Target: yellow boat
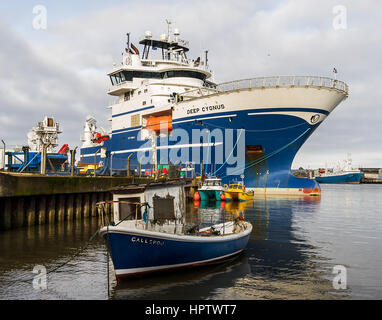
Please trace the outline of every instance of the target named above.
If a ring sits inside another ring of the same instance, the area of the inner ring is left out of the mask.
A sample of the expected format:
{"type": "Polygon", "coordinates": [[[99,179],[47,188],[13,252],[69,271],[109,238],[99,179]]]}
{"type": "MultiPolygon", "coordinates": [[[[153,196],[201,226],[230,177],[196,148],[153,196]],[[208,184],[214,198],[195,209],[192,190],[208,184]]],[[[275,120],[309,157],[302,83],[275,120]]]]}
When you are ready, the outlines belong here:
{"type": "Polygon", "coordinates": [[[228,188],[224,191],[226,201],[236,200],[241,201],[253,200],[253,197],[254,193],[245,191],[245,186],[241,183],[232,183],[234,184],[229,184],[228,188]]]}

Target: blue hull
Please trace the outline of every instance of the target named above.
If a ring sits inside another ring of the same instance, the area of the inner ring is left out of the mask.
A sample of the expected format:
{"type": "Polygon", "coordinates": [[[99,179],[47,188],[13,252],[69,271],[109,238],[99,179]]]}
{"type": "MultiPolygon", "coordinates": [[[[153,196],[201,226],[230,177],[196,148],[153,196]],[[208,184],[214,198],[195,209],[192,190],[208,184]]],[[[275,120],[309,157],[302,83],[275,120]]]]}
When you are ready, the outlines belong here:
{"type": "Polygon", "coordinates": [[[319,177],[315,177],[316,181],[320,183],[333,183],[337,184],[356,183],[360,183],[361,180],[363,176],[363,173],[359,172],[361,173],[351,173],[338,175],[328,176],[319,177]]]}
{"type": "MultiPolygon", "coordinates": [[[[200,161],[204,161],[206,173],[215,175],[222,179],[222,184],[228,184],[232,179],[241,180],[240,174],[245,174],[244,183],[247,188],[289,188],[300,189],[307,193],[316,190],[321,191],[318,183],[312,179],[294,177],[290,172],[291,165],[296,154],[303,144],[320,124],[313,125],[298,117],[274,113],[251,116],[247,114],[257,109],[237,112],[219,113],[220,118],[211,118],[211,114],[204,120],[199,121],[204,116],[198,116],[198,121],[194,121],[183,122],[193,118],[173,119],[173,129],[181,128],[187,132],[191,138],[193,129],[201,130],[206,129],[213,130],[217,128],[233,129],[233,142],[237,141],[239,129],[245,129],[245,145],[261,146],[263,151],[262,155],[255,155],[248,152],[245,153],[245,165],[236,172],[227,175],[227,169],[234,167],[227,163],[227,155],[224,154],[223,163],[216,163],[215,158],[216,146],[188,147],[189,158],[191,160],[194,152],[200,153],[200,161]],[[211,157],[202,157],[207,151],[211,151],[211,157]],[[236,115],[231,120],[223,115],[236,115]]],[[[137,137],[141,127],[113,131],[112,139],[103,142],[108,151],[115,152],[112,162],[113,170],[126,170],[128,156],[133,153],[130,159],[131,169],[139,168],[139,164],[136,150],[144,145],[147,141],[139,141],[137,137]]],[[[94,154],[100,147],[81,148],[82,162],[94,163],[94,154]]],[[[162,149],[157,151],[157,159],[163,161],[160,163],[165,164],[171,149],[162,149]],[[165,158],[163,152],[167,152],[165,158]]],[[[201,173],[201,165],[195,164],[196,176],[201,173]]],[[[226,151],[226,149],[226,138],[224,134],[220,141],[226,151]]],[[[328,115],[328,111],[311,109],[315,112],[328,115]]],[[[232,143],[227,149],[233,149],[232,155],[236,156],[237,148],[232,148],[232,143]]],[[[173,142],[169,141],[168,145],[180,143],[179,141],[173,142]]],[[[150,169],[150,165],[142,166],[142,168],[150,169]]],[[[159,138],[156,145],[162,145],[159,138]]],[[[106,174],[110,174],[107,168],[106,174]]],[[[97,161],[102,159],[98,156],[97,161]]]]}
{"type": "Polygon", "coordinates": [[[108,244],[117,278],[134,275],[177,268],[181,268],[210,263],[232,256],[242,251],[247,244],[252,227],[238,235],[206,237],[186,236],[181,237],[173,235],[158,235],[158,233],[145,234],[143,230],[141,233],[134,231],[119,231],[113,227],[109,227],[109,233],[106,232],[106,228],[101,229],[101,233],[108,244]]]}

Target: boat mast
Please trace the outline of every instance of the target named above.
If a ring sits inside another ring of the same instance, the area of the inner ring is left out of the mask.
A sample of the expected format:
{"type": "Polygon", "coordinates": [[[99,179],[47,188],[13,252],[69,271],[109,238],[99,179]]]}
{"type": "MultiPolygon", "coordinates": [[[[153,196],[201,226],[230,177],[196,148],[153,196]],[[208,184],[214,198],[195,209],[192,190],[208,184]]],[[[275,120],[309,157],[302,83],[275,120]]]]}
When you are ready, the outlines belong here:
{"type": "Polygon", "coordinates": [[[127,45],[126,52],[129,53],[130,43],[130,33],[125,34],[127,35],[127,44],[126,42],[127,45]]]}

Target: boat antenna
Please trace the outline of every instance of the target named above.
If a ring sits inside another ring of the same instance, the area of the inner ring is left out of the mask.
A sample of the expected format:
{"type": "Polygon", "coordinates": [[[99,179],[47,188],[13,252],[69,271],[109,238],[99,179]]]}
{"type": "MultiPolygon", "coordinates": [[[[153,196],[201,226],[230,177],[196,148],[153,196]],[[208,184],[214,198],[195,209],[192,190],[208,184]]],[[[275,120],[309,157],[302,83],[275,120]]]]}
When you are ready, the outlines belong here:
{"type": "Polygon", "coordinates": [[[336,80],[336,76],[338,72],[336,68],[334,66],[333,70],[334,76],[335,81],[336,80]]]}
{"type": "Polygon", "coordinates": [[[172,23],[170,20],[166,19],[166,22],[168,26],[168,42],[170,42],[171,23],[172,23]]]}
{"type": "Polygon", "coordinates": [[[207,71],[208,65],[208,50],[205,50],[205,68],[207,71]]]}
{"type": "Polygon", "coordinates": [[[130,33],[125,34],[127,35],[127,48],[126,49],[127,53],[129,53],[130,45],[130,33]]]}

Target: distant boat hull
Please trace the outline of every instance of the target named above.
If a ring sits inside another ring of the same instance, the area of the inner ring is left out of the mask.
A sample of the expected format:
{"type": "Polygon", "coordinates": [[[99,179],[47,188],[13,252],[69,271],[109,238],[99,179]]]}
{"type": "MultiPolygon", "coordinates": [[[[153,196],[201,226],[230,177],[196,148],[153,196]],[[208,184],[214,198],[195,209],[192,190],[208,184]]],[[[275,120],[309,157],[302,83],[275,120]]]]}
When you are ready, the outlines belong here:
{"type": "Polygon", "coordinates": [[[363,172],[353,172],[349,173],[337,174],[325,176],[315,177],[315,180],[320,183],[324,183],[345,184],[359,184],[363,176],[363,172]]]}
{"type": "Polygon", "coordinates": [[[108,245],[110,251],[117,279],[125,277],[172,269],[189,267],[216,262],[235,255],[241,252],[245,247],[249,239],[252,228],[251,223],[245,222],[247,229],[239,233],[220,236],[200,236],[180,235],[129,228],[109,226],[110,227],[103,227],[100,231],[108,245]]]}

